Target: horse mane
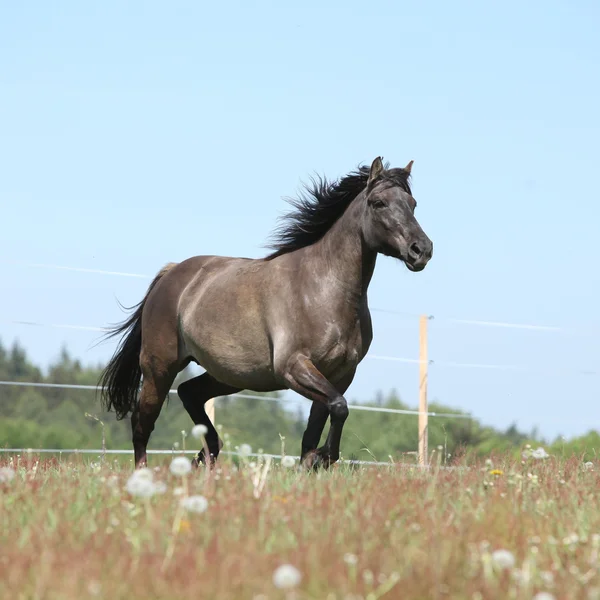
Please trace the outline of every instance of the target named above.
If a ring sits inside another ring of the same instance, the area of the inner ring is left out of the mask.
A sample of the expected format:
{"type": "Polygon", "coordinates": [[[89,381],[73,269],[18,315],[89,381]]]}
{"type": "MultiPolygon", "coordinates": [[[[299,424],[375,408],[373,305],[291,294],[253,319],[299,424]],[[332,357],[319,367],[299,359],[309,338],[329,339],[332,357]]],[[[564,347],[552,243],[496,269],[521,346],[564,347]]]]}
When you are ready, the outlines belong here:
{"type": "MultiPolygon", "coordinates": [[[[330,182],[324,177],[317,175],[316,180],[311,178],[312,186],[304,185],[304,193],[301,192],[298,198],[287,199],[294,209],[280,218],[281,223],[272,236],[272,243],[267,246],[274,250],[264,260],[270,260],[276,257],[311,245],[319,241],[343,214],[351,203],[365,188],[369,179],[370,167],[361,166],[336,182],[330,182]]],[[[388,164],[386,164],[381,178],[401,187],[410,194],[410,173],[403,169],[397,168],[388,170],[388,164]]]]}

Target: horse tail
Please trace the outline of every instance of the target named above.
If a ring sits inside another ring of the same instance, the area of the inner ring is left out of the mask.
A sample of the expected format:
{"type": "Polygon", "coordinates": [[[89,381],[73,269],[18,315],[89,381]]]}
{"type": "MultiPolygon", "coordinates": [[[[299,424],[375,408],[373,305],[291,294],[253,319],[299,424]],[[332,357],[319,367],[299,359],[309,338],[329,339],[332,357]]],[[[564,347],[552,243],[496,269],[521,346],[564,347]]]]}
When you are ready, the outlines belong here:
{"type": "Polygon", "coordinates": [[[142,313],[148,297],[158,282],[176,263],[169,263],[161,269],[150,284],[142,301],[128,310],[134,310],[133,314],[127,319],[108,330],[104,337],[106,339],[119,335],[125,334],[113,356],[105,368],[100,378],[99,382],[102,403],[107,411],[114,409],[118,421],[122,419],[135,408],[139,386],[142,376],[142,372],[140,364],[140,356],[142,344],[142,313]]]}

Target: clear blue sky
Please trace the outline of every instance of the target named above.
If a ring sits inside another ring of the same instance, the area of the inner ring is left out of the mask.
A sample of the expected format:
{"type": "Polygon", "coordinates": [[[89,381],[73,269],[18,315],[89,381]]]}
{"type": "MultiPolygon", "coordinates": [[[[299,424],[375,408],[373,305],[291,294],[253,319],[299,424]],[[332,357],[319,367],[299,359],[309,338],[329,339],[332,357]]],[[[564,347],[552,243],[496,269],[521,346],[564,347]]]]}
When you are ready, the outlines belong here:
{"type": "MultiPolygon", "coordinates": [[[[536,424],[546,436],[578,434],[600,424],[600,377],[575,375],[576,369],[600,370],[598,295],[600,277],[597,235],[600,215],[598,185],[600,122],[600,10],[595,2],[353,2],[282,2],[5,3],[0,11],[0,149],[2,342],[21,340],[34,360],[48,364],[64,344],[86,362],[109,358],[113,343],[90,350],[97,333],[10,325],[12,319],[101,326],[123,318],[115,299],[129,305],[141,300],[148,281],[10,265],[13,260],[153,274],[166,262],[206,253],[259,257],[288,197],[315,171],[335,178],[380,154],[399,167],[414,159],[414,188],[420,223],[434,241],[435,255],[425,272],[413,274],[391,259],[380,259],[369,295],[372,307],[437,316],[430,326],[430,357],[437,361],[521,365],[543,370],[543,374],[432,366],[429,398],[471,411],[485,422],[503,427],[514,421],[527,430],[536,424]],[[443,317],[545,324],[578,329],[573,333],[486,328],[447,322],[443,317]]],[[[370,399],[378,389],[396,388],[407,402],[417,403],[417,366],[366,359],[348,395],[351,400],[370,399]]],[[[417,319],[375,312],[372,354],[418,357],[417,319]]]]}

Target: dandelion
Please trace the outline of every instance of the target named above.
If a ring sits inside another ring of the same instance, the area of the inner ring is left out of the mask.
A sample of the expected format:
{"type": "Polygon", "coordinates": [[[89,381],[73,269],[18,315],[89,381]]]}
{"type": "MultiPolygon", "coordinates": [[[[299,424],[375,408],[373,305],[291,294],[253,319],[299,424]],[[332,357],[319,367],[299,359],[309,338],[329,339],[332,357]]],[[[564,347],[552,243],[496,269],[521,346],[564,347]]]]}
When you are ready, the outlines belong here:
{"type": "Polygon", "coordinates": [[[587,470],[593,470],[594,466],[593,462],[589,461],[585,463],[584,464],[584,468],[587,470]]]}
{"type": "Polygon", "coordinates": [[[15,477],[16,473],[12,468],[8,467],[4,467],[0,468],[0,484],[4,483],[8,483],[12,481],[15,477]]]}
{"type": "Polygon", "coordinates": [[[273,574],[273,582],[275,586],[280,589],[289,589],[298,586],[302,577],[300,571],[292,565],[288,564],[285,564],[278,567],[273,574]]]}
{"type": "Polygon", "coordinates": [[[496,566],[501,569],[512,569],[515,564],[515,558],[513,554],[509,551],[504,549],[500,549],[492,552],[492,560],[495,565],[496,566]]]}
{"type": "Polygon", "coordinates": [[[239,448],[239,455],[243,457],[247,457],[248,456],[252,453],[252,449],[250,445],[248,444],[242,444],[239,448]]]}
{"type": "Polygon", "coordinates": [[[163,482],[155,482],[154,485],[154,490],[156,494],[164,494],[167,490],[167,485],[163,482]]]}
{"type": "Polygon", "coordinates": [[[498,469],[493,469],[495,470],[491,470],[490,473],[492,475],[499,476],[503,475],[503,471],[498,469]]]}
{"type": "Polygon", "coordinates": [[[487,460],[486,458],[485,465],[488,467],[492,467],[493,464],[491,459],[488,458],[487,460]]]}
{"type": "Polygon", "coordinates": [[[191,434],[194,438],[199,439],[200,439],[208,433],[208,429],[205,425],[199,424],[194,426],[191,430],[191,434]]]}
{"type": "Polygon", "coordinates": [[[182,499],[181,504],[187,511],[196,513],[200,514],[206,511],[208,507],[208,503],[207,499],[203,496],[199,495],[194,495],[182,499]]]}
{"type": "Polygon", "coordinates": [[[295,460],[296,459],[291,456],[284,456],[281,461],[281,465],[286,468],[291,468],[295,466],[295,460]]]}
{"type": "Polygon", "coordinates": [[[173,459],[169,468],[172,474],[179,476],[184,476],[191,472],[192,469],[191,462],[189,459],[183,456],[178,456],[173,459]]]}
{"type": "Polygon", "coordinates": [[[550,455],[541,447],[539,447],[531,453],[531,456],[535,459],[544,459],[549,457],[550,455]]]}
{"type": "Polygon", "coordinates": [[[153,475],[151,469],[143,468],[132,473],[126,484],[126,490],[130,495],[145,498],[149,498],[157,492],[153,480],[153,475]]]}

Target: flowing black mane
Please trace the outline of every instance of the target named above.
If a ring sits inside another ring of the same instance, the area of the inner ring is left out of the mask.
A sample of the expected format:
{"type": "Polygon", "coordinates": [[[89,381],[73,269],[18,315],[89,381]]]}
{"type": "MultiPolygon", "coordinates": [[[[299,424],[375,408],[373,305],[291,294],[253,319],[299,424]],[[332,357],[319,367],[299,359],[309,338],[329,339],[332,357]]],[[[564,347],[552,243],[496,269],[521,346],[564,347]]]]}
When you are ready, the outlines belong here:
{"type": "MultiPolygon", "coordinates": [[[[336,182],[330,182],[324,177],[317,176],[317,180],[311,179],[312,186],[304,186],[305,191],[298,198],[288,200],[295,209],[283,216],[282,223],[272,236],[273,242],[268,246],[274,250],[265,260],[270,260],[276,257],[317,243],[342,215],[354,199],[364,190],[369,178],[369,167],[362,166],[336,182]]],[[[409,181],[410,175],[406,170],[397,168],[388,170],[386,163],[384,172],[381,177],[411,193],[409,181]]]]}

